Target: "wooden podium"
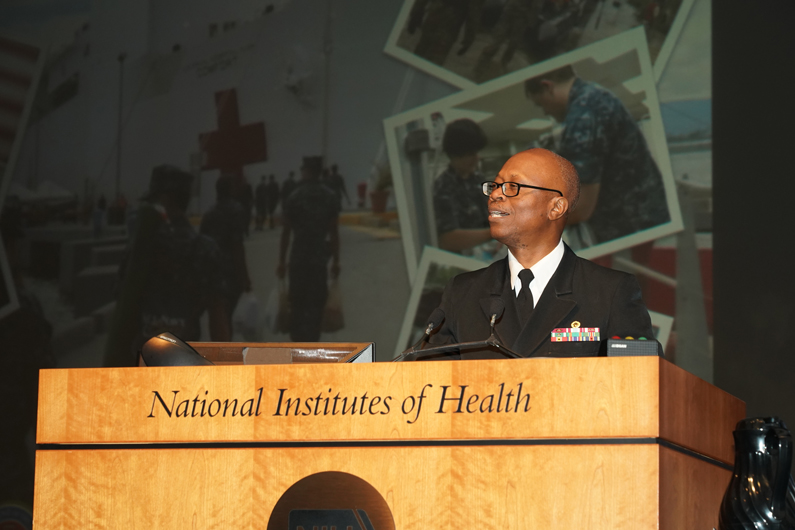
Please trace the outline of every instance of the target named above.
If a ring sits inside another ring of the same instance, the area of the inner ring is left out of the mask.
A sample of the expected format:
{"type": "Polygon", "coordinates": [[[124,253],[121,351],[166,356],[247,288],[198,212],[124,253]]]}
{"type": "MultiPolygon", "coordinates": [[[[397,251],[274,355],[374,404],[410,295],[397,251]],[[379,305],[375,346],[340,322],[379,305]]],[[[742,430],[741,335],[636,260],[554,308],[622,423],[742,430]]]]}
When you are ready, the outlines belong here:
{"type": "Polygon", "coordinates": [[[313,530],[299,519],[314,510],[350,509],[360,522],[347,528],[448,529],[471,528],[583,530],[709,530],[717,526],[719,504],[730,478],[733,459],[732,429],[745,412],[745,403],[657,357],[351,364],[328,364],[45,370],[41,374],[38,423],[34,529],[244,529],[288,528],[287,513],[294,529],[313,530]],[[362,493],[369,487],[378,502],[362,493]]]}

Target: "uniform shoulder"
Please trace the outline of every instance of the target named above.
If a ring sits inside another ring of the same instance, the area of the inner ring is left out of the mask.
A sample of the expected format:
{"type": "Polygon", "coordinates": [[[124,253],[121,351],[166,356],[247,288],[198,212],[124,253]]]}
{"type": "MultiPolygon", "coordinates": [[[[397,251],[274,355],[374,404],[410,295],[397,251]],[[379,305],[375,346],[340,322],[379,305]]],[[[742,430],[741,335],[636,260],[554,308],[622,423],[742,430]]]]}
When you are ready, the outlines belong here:
{"type": "Polygon", "coordinates": [[[587,278],[595,278],[603,282],[621,282],[634,277],[632,274],[600,265],[584,258],[576,257],[577,263],[581,274],[587,278]]]}
{"type": "Polygon", "coordinates": [[[479,285],[484,282],[490,283],[497,279],[505,276],[507,268],[507,258],[493,263],[486,267],[472,271],[462,273],[454,277],[451,283],[454,289],[464,289],[474,285],[479,285]]]}
{"type": "Polygon", "coordinates": [[[601,106],[612,106],[620,103],[620,99],[613,93],[598,83],[578,80],[581,81],[576,85],[574,94],[572,96],[572,105],[574,109],[579,109],[583,112],[592,111],[601,106]]]}

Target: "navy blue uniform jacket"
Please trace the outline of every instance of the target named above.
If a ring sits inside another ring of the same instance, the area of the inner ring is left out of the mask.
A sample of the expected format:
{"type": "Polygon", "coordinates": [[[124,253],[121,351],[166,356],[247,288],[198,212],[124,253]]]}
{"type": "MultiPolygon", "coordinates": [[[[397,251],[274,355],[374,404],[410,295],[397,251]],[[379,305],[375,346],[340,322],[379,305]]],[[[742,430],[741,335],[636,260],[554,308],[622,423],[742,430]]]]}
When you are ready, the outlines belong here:
{"type": "MultiPolygon", "coordinates": [[[[561,263],[547,285],[530,318],[523,326],[520,322],[516,308],[515,295],[510,285],[508,258],[503,259],[483,269],[456,276],[446,287],[440,308],[445,312],[445,320],[438,332],[432,335],[430,342],[434,345],[485,340],[489,335],[490,308],[493,297],[503,298],[506,310],[495,326],[496,333],[503,343],[516,352],[526,357],[570,357],[595,356],[605,351],[605,341],[614,336],[652,339],[654,337],[648,312],[643,302],[638,282],[633,275],[600,266],[578,257],[567,245],[561,263]],[[600,342],[552,342],[551,337],[552,329],[571,328],[576,321],[582,328],[600,328],[600,342]]],[[[469,359],[505,358],[505,354],[488,350],[461,351],[460,358],[457,354],[432,357],[436,359],[462,358],[469,359]]]]}

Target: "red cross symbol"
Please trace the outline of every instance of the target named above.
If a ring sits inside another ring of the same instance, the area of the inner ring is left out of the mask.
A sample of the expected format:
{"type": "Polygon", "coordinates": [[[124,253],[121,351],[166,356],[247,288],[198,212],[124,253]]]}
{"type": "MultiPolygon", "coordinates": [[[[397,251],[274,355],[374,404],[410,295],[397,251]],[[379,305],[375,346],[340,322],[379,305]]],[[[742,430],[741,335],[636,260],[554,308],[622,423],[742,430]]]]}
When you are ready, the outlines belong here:
{"type": "Polygon", "coordinates": [[[243,166],[250,164],[267,160],[267,146],[265,132],[264,121],[240,126],[239,112],[235,88],[214,93],[217,114],[218,130],[199,134],[200,150],[207,155],[202,169],[220,169],[222,174],[232,174],[242,177],[243,166]]]}

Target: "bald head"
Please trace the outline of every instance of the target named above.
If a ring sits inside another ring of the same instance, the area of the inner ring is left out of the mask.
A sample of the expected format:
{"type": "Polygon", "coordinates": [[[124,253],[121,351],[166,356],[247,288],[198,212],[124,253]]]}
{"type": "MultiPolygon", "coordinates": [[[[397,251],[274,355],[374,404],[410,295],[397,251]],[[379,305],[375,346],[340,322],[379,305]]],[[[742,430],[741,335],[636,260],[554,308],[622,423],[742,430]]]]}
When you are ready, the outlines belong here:
{"type": "Polygon", "coordinates": [[[512,159],[523,166],[525,173],[538,175],[546,180],[550,188],[560,190],[568,202],[570,211],[574,209],[579,198],[580,192],[580,181],[576,169],[572,163],[558,154],[543,148],[532,148],[516,154],[512,159]]]}
{"type": "Polygon", "coordinates": [[[561,189],[569,203],[569,211],[573,211],[579,199],[580,191],[580,181],[576,169],[573,164],[561,156],[551,151],[540,148],[536,148],[528,151],[538,151],[552,160],[557,167],[557,176],[562,183],[561,189]]]}

